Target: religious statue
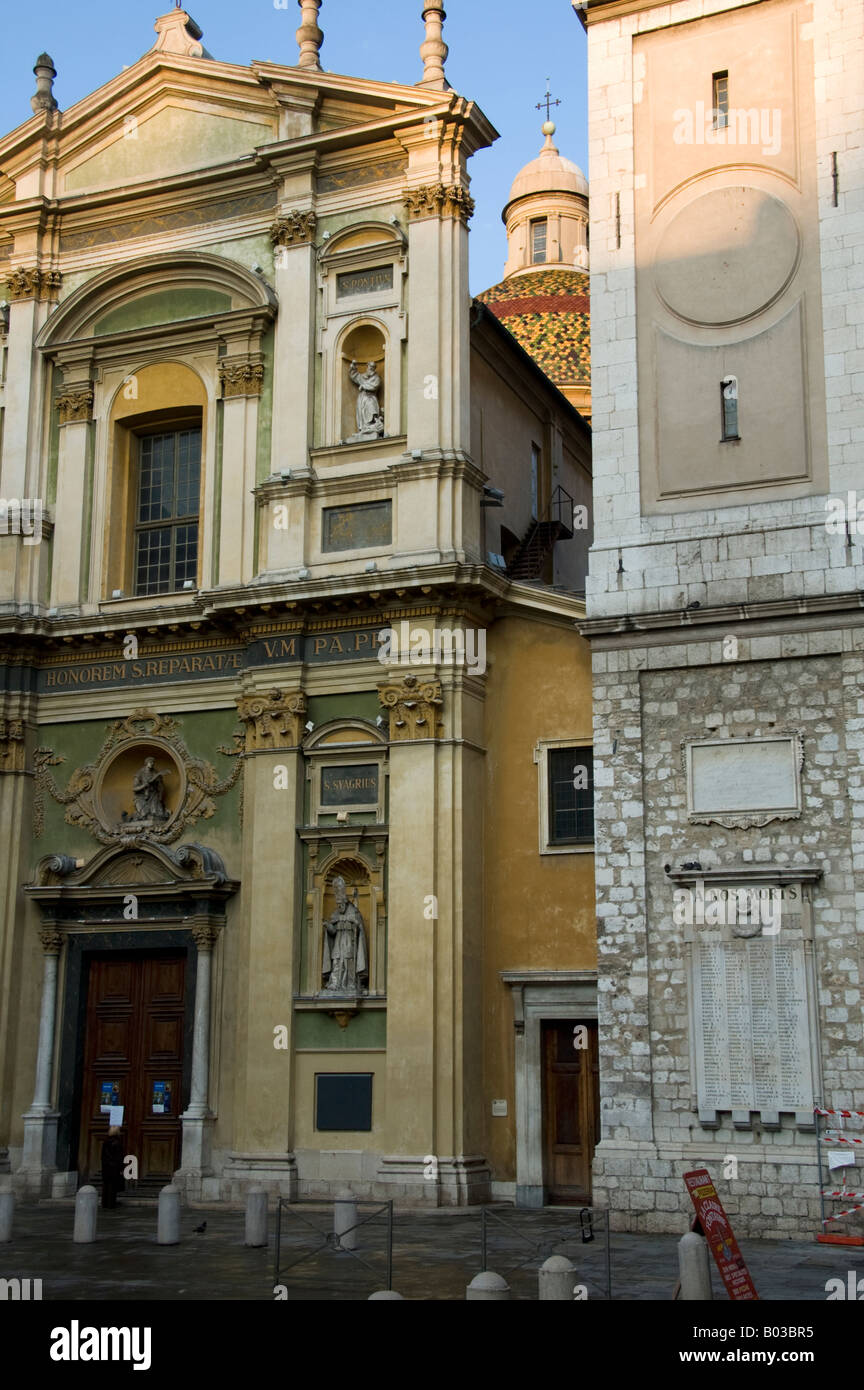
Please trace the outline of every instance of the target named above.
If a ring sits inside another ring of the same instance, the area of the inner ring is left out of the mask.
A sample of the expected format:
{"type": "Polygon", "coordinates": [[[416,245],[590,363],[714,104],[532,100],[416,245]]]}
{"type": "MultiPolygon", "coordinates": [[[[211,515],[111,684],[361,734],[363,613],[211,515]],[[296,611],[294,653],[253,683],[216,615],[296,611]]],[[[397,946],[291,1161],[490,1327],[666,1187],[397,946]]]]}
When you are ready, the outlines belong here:
{"type": "Polygon", "coordinates": [[[169,818],[170,814],[164,803],[163,785],[163,774],[156,769],[154,757],[146,757],[143,767],[135,775],[133,781],[133,789],[135,816],[136,821],[154,821],[163,822],[169,818]]]}
{"type": "Polygon", "coordinates": [[[377,438],[384,435],[384,420],[379,403],[378,394],[383,383],[376,370],[374,361],[368,362],[366,371],[360,374],[356,361],[352,360],[349,367],[349,375],[352,382],[358,389],[356,412],[357,434],[351,437],[352,441],[377,438]]]}
{"type": "Polygon", "coordinates": [[[323,992],[353,996],[364,992],[363,982],[368,975],[368,958],[363,920],[356,904],[357,889],[353,890],[355,902],[348,901],[345,879],[337,876],[333,882],[336,909],[324,923],[324,941],[322,974],[327,980],[323,992]]]}

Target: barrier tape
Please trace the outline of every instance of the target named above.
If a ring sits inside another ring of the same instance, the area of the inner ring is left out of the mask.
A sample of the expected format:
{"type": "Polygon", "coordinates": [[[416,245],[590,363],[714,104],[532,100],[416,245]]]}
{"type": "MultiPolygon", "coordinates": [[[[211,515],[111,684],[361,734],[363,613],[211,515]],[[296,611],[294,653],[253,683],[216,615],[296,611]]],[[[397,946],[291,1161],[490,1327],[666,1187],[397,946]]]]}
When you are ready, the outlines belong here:
{"type": "Polygon", "coordinates": [[[829,1130],[823,1135],[819,1136],[821,1142],[825,1143],[829,1142],[851,1144],[864,1145],[864,1138],[846,1136],[837,1131],[829,1130]]]}
{"type": "Polygon", "coordinates": [[[855,1191],[844,1189],[835,1189],[833,1190],[823,1189],[821,1195],[825,1197],[848,1199],[854,1200],[858,1198],[864,1199],[864,1192],[855,1191]]]}
{"type": "Polygon", "coordinates": [[[835,1115],[845,1118],[856,1117],[864,1118],[864,1111],[838,1110],[832,1110],[815,1107],[814,1113],[822,1116],[835,1115]]]}
{"type": "Polygon", "coordinates": [[[831,1221],[838,1220],[843,1217],[864,1209],[864,1203],[863,1203],[835,1214],[833,1216],[824,1219],[821,1224],[825,1226],[831,1221]]]}

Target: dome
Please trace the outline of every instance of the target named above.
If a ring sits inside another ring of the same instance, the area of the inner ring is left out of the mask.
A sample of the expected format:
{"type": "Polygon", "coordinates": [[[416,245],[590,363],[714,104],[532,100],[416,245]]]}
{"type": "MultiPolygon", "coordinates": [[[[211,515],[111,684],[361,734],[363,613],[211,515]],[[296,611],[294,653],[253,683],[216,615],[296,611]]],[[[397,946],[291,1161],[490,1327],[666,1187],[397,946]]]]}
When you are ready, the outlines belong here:
{"type": "Polygon", "coordinates": [[[587,198],[589,193],[588,181],[580,168],[572,161],[562,156],[552,141],[552,135],[548,134],[544,145],[539,155],[523,167],[513,182],[504,215],[506,220],[506,214],[513,202],[524,197],[547,193],[568,193],[587,198]]]}
{"type": "Polygon", "coordinates": [[[588,272],[558,269],[538,268],[510,278],[476,296],[504,325],[550,379],[560,388],[571,386],[590,386],[590,326],[589,277],[588,272]]]}

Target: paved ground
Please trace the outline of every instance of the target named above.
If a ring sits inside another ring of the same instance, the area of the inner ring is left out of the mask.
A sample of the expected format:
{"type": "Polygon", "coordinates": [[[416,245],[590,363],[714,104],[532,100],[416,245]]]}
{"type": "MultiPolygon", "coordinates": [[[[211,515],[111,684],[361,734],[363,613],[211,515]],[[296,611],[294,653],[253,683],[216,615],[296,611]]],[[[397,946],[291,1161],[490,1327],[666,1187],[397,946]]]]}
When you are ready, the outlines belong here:
{"type": "MultiPolygon", "coordinates": [[[[0,1277],[42,1278],[44,1300],[270,1300],[274,1297],[275,1217],[271,1212],[268,1249],[245,1248],[243,1211],[183,1210],[179,1246],[157,1247],[155,1204],[130,1205],[99,1213],[97,1241],[84,1247],[72,1243],[72,1205],[47,1204],[17,1207],[12,1242],[0,1247],[0,1277]],[[206,1232],[196,1235],[194,1228],[207,1220],[206,1232]]],[[[464,1300],[464,1288],[481,1267],[481,1209],[396,1214],[393,1235],[393,1286],[408,1299],[464,1300]]],[[[280,1279],[290,1300],[366,1299],[373,1289],[386,1287],[386,1223],[382,1216],[358,1230],[358,1253],[366,1263],[325,1248],[288,1270],[287,1265],[325,1243],[331,1208],[302,1206],[284,1218],[280,1279]]],[[[594,1243],[583,1244],[578,1233],[578,1213],[557,1208],[531,1212],[500,1207],[489,1221],[488,1267],[506,1276],[516,1299],[536,1299],[538,1265],[551,1253],[566,1253],[576,1265],[578,1282],[586,1284],[589,1300],[606,1298],[605,1239],[598,1229],[594,1243]]],[[[853,1270],[864,1277],[864,1248],[820,1246],[812,1240],[798,1242],[740,1241],[761,1299],[826,1301],[825,1281],[853,1270]]],[[[612,1301],[670,1300],[677,1277],[676,1236],[611,1235],[612,1301]]],[[[715,1298],[726,1299],[722,1287],[715,1278],[715,1298]]]]}

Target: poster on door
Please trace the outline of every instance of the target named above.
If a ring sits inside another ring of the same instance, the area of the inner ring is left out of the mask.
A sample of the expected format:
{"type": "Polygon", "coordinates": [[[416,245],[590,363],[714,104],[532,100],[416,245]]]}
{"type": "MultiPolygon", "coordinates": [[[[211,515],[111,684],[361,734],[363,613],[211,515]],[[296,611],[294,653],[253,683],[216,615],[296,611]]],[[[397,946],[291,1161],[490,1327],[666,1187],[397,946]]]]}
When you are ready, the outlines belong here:
{"type": "Polygon", "coordinates": [[[104,1115],[109,1115],[112,1108],[120,1105],[120,1099],[119,1082],[115,1081],[103,1081],[100,1085],[100,1113],[104,1115]]]}
{"type": "Polygon", "coordinates": [[[170,1114],[172,1109],[172,1085],[170,1081],[154,1081],[153,1086],[151,1110],[153,1114],[170,1114]]]}

